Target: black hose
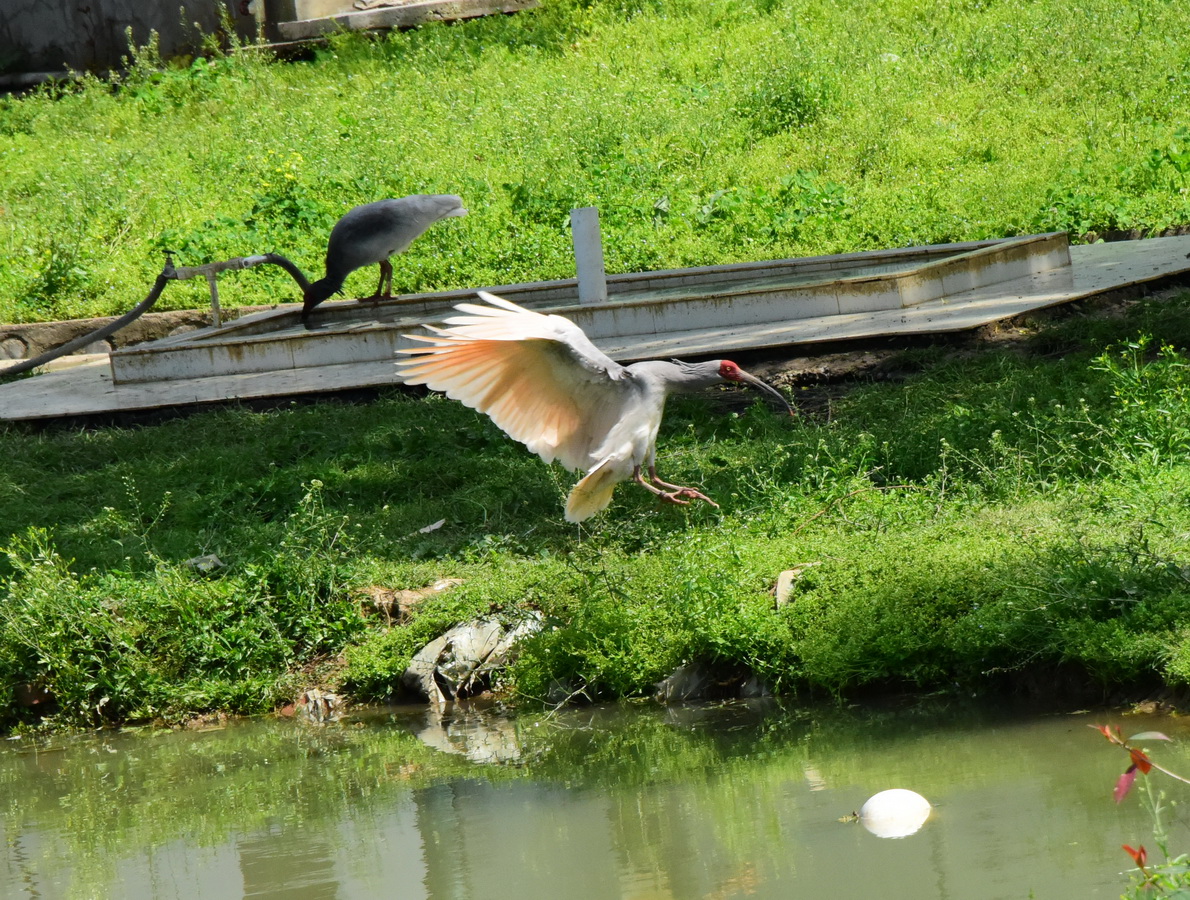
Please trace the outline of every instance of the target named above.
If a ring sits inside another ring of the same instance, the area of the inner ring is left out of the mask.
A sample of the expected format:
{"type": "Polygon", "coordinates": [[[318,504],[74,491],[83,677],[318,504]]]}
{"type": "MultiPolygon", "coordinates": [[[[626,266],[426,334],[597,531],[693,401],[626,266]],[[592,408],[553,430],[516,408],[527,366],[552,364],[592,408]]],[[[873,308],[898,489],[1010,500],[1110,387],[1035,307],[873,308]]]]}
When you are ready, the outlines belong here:
{"type": "Polygon", "coordinates": [[[137,318],[154,305],[168,283],[171,279],[172,265],[167,264],[166,268],[157,278],[152,289],[145,299],[126,314],[94,331],[80,336],[60,346],[45,352],[34,358],[22,361],[0,373],[4,375],[17,375],[34,369],[90,343],[106,338],[137,318]]]}
{"type": "MultiPolygon", "coordinates": [[[[159,298],[167,283],[178,278],[171,256],[167,253],[165,266],[157,278],[152,289],[143,301],[127,313],[92,332],[85,334],[29,360],[24,360],[0,372],[4,376],[22,374],[95,341],[103,340],[130,323],[152,307],[159,298]]],[[[259,256],[242,258],[228,262],[239,263],[230,267],[236,268],[263,263],[275,264],[286,270],[304,292],[311,283],[295,264],[281,254],[268,253],[259,256]]]]}
{"type": "Polygon", "coordinates": [[[262,261],[274,264],[279,266],[286,270],[297,283],[304,293],[310,287],[310,283],[304,274],[292,261],[280,254],[274,253],[267,253],[262,256],[262,261]]]}

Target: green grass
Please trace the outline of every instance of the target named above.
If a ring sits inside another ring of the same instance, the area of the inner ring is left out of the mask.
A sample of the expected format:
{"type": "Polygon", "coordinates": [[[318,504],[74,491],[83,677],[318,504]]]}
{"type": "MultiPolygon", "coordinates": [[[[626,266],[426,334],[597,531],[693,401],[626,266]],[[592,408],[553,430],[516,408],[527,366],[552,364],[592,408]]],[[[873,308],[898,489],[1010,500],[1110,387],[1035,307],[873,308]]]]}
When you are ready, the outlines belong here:
{"type": "MultiPolygon", "coordinates": [[[[567,213],[575,206],[600,207],[608,271],[628,271],[1068,230],[1078,236],[1124,230],[1153,233],[1190,224],[1190,48],[1179,38],[1190,30],[1186,4],[1095,0],[1074,10],[1058,2],[817,3],[810,0],[659,0],[641,4],[547,0],[539,10],[447,26],[430,26],[377,39],[338,37],[312,61],[277,64],[258,50],[180,60],[162,69],[151,47],[139,50],[127,75],[0,103],[0,321],[20,322],[122,312],[144,297],[169,247],[185,265],[276,249],[318,275],[329,226],[356,203],[416,192],[458,192],[473,215],[432,230],[397,262],[396,286],[405,291],[532,281],[573,275],[567,213]]],[[[280,272],[253,271],[222,280],[226,305],[296,301],[292,283],[280,272]]],[[[205,287],[176,284],[161,301],[163,308],[204,306],[205,287]]],[[[348,282],[349,293],[370,290],[370,271],[348,282]]]]}
{"type": "MultiPolygon", "coordinates": [[[[506,675],[508,691],[538,699],[562,686],[594,697],[639,696],[684,660],[709,662],[725,673],[754,672],[782,694],[842,696],[869,689],[972,690],[1068,683],[1132,693],[1190,682],[1190,466],[1190,294],[1132,307],[1124,320],[1073,319],[1040,331],[1027,354],[1003,349],[954,357],[926,347],[904,353],[907,382],[861,385],[821,414],[789,422],[757,404],[738,413],[716,393],[671,402],[659,444],[662,474],[706,489],[723,507],[660,508],[644,492],[621,486],[612,509],[579,530],[561,519],[572,475],[541,464],[482,417],[448,400],[390,391],[372,403],[219,410],[132,429],[3,428],[0,482],[0,703],[37,684],[59,698],[61,723],[177,718],[200,710],[266,711],[309,682],[328,680],[362,700],[390,697],[412,652],[453,623],[491,611],[541,610],[549,625],[506,675]],[[465,579],[462,587],[425,602],[410,624],[390,628],[360,607],[364,587],[418,588],[444,576],[465,579]],[[768,592],[781,569],[808,564],[790,604],[777,611],[768,592]],[[226,566],[204,576],[185,561],[213,552],[226,566]]],[[[433,229],[396,263],[399,290],[476,286],[571,275],[567,211],[598,204],[612,272],[1066,230],[1085,237],[1120,229],[1152,233],[1189,224],[1190,11],[1183,4],[933,3],[547,3],[537,11],[368,39],[338,36],[310,62],[276,63],[254,49],[163,66],[146,47],[126,75],[0,102],[0,320],[23,321],[123,311],[143,296],[169,247],[187,264],[277,249],[317,272],[329,225],[353,203],[419,191],[459,192],[473,214],[433,229]]],[[[226,305],[296,300],[285,275],[252,270],[220,282],[226,305]]],[[[203,286],[176,285],[165,305],[203,306],[203,286]]],[[[362,294],[375,273],[363,272],[347,288],[362,294]]]]}
{"type": "Polygon", "coordinates": [[[1190,293],[1135,305],[1123,321],[1073,318],[1040,331],[1029,352],[990,350],[971,356],[910,351],[904,365],[922,370],[904,382],[862,385],[833,403],[829,415],[782,420],[759,402],[737,414],[715,393],[673,401],[659,440],[661,472],[707,490],[723,507],[660,508],[645,492],[622,485],[610,510],[579,529],[562,521],[562,504],[573,477],[532,457],[483,417],[449,400],[392,392],[369,404],[294,405],[269,412],[224,409],[144,427],[91,430],[8,428],[1,434],[0,521],[5,522],[7,600],[0,607],[0,691],[40,683],[60,698],[63,722],[172,718],[200,710],[262,711],[280,703],[309,681],[328,678],[360,699],[391,698],[411,654],[450,625],[478,615],[540,609],[549,625],[508,672],[504,687],[524,700],[542,699],[561,686],[600,698],[640,695],[682,662],[700,660],[725,673],[755,672],[780,694],[839,697],[870,689],[992,691],[1054,682],[1132,693],[1190,683],[1190,465],[1190,364],[1190,293]],[[462,578],[463,586],[424,602],[410,624],[393,626],[361,611],[360,588],[418,588],[444,576],[462,578]],[[777,611],[769,592],[779,571],[806,565],[789,604],[777,611]],[[212,552],[226,567],[203,576],[184,561],[212,552]]]}

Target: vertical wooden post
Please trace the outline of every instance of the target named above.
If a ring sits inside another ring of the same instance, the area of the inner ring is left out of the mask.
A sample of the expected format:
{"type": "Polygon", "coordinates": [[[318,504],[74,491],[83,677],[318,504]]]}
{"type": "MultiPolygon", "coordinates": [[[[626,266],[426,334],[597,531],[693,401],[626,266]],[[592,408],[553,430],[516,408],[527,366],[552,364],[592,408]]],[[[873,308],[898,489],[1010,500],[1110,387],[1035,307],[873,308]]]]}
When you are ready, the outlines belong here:
{"type": "Polygon", "coordinates": [[[205,273],[209,284],[212,312],[212,320],[215,327],[221,327],[221,312],[218,295],[217,281],[217,277],[215,273],[209,271],[205,273]]]}
{"type": "Polygon", "coordinates": [[[578,297],[580,304],[606,303],[608,297],[597,207],[587,207],[571,210],[572,239],[574,247],[578,285],[578,297]]]}

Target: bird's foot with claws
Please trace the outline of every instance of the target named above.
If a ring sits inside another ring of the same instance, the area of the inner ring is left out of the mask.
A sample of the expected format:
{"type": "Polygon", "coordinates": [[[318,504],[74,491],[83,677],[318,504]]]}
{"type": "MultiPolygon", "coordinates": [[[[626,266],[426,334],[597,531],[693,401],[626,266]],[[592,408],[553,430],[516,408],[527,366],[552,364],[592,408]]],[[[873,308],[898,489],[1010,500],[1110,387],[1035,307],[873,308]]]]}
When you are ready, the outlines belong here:
{"type": "Polygon", "coordinates": [[[689,505],[691,500],[701,500],[716,508],[720,506],[710,498],[697,490],[692,488],[674,486],[677,488],[670,492],[659,492],[658,496],[666,502],[678,505],[689,505]]]}
{"type": "Polygon", "coordinates": [[[718,504],[694,488],[685,487],[667,482],[659,478],[654,467],[649,467],[649,479],[647,480],[642,476],[640,467],[636,466],[633,471],[633,480],[640,485],[656,495],[662,501],[676,505],[689,505],[691,500],[701,500],[717,508],[718,504]]]}

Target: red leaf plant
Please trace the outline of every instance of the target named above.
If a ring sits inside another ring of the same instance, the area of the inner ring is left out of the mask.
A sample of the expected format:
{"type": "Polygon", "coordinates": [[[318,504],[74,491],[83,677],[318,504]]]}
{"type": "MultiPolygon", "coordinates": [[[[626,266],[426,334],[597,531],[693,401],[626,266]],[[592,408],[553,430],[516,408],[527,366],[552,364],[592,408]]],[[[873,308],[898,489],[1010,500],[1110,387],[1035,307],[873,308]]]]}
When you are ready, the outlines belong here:
{"type": "MultiPolygon", "coordinates": [[[[1169,737],[1159,732],[1142,732],[1125,739],[1118,727],[1112,728],[1102,725],[1090,725],[1096,729],[1110,742],[1128,752],[1130,763],[1116,783],[1113,790],[1113,798],[1118,805],[1129,792],[1134,783],[1138,772],[1145,775],[1155,769],[1178,781],[1190,784],[1190,779],[1184,778],[1154,762],[1143,749],[1132,745],[1134,741],[1170,741],[1169,737]]],[[[1145,847],[1141,845],[1135,848],[1125,844],[1121,847],[1131,857],[1145,879],[1141,887],[1147,889],[1156,887],[1155,875],[1146,868],[1147,854],[1145,847]]]]}
{"type": "Polygon", "coordinates": [[[1147,853],[1143,844],[1137,848],[1133,848],[1125,843],[1122,847],[1132,858],[1136,865],[1144,872],[1145,863],[1147,859],[1147,853]]]}
{"type": "Polygon", "coordinates": [[[1131,789],[1138,771],[1146,776],[1151,770],[1155,769],[1183,783],[1190,784],[1190,779],[1184,778],[1152,761],[1145,751],[1138,747],[1132,746],[1132,742],[1158,740],[1169,742],[1170,738],[1162,733],[1153,731],[1139,733],[1125,739],[1118,726],[1113,729],[1103,725],[1089,725],[1097,730],[1111,743],[1127,751],[1130,759],[1130,764],[1117,781],[1113,791],[1113,798],[1117,804],[1121,802],[1131,789]]]}
{"type": "Polygon", "coordinates": [[[1122,848],[1133,860],[1145,879],[1141,887],[1151,887],[1153,882],[1153,876],[1148,870],[1145,865],[1147,858],[1147,853],[1143,844],[1135,848],[1123,843],[1122,848]]]}

